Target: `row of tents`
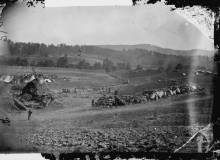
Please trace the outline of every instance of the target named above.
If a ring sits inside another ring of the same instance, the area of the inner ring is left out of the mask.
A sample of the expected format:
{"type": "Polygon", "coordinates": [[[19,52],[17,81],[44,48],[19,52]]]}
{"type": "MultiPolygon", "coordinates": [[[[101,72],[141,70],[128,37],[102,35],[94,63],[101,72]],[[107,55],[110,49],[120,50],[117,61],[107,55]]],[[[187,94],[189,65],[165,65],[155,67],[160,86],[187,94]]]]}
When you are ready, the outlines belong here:
{"type": "MultiPolygon", "coordinates": [[[[22,83],[26,83],[30,82],[35,79],[37,79],[35,78],[39,75],[37,74],[29,73],[31,74],[15,75],[0,75],[0,82],[9,83],[15,84],[22,83]]],[[[44,81],[48,83],[51,83],[55,81],[54,79],[48,78],[48,76],[44,76],[44,81]]]]}

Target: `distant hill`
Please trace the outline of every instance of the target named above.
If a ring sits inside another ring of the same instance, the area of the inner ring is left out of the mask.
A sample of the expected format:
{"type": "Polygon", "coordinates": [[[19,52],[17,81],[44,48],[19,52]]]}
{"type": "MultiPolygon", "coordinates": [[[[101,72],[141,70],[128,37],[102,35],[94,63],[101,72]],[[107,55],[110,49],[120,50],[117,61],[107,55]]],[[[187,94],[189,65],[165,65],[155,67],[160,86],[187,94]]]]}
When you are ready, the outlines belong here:
{"type": "Polygon", "coordinates": [[[206,56],[213,55],[214,53],[214,51],[202,50],[197,49],[187,50],[176,50],[172,49],[164,48],[149,44],[139,44],[135,45],[98,45],[98,47],[121,51],[126,50],[143,49],[145,50],[152,51],[164,54],[181,55],[185,55],[189,56],[196,55],[206,56]]]}
{"type": "MultiPolygon", "coordinates": [[[[211,63],[210,63],[213,58],[210,55],[214,55],[212,51],[200,50],[176,50],[163,48],[156,46],[148,44],[128,45],[86,45],[80,46],[76,45],[74,46],[62,44],[58,45],[48,45],[36,43],[30,43],[12,42],[10,41],[8,46],[10,53],[4,56],[6,59],[12,57],[19,57],[26,58],[29,63],[32,62],[44,61],[46,59],[54,61],[56,63],[57,59],[65,55],[68,57],[68,62],[71,64],[76,64],[83,60],[85,60],[92,65],[96,62],[102,63],[106,58],[110,60],[115,64],[120,63],[129,63],[131,67],[136,67],[137,65],[141,65],[145,67],[153,67],[151,66],[167,68],[170,65],[176,66],[179,63],[186,65],[192,65],[195,55],[199,58],[196,65],[204,66],[208,67],[211,63]],[[209,59],[207,56],[209,55],[209,59]]],[[[2,63],[5,61],[2,57],[2,63]]]]}

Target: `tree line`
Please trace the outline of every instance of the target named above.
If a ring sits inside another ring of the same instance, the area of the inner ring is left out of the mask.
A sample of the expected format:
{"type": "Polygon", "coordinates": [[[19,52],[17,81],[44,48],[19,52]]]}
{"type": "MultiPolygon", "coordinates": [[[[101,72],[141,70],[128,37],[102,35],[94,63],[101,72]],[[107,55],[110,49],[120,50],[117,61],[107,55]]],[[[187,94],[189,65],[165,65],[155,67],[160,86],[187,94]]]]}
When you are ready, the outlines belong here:
{"type": "Polygon", "coordinates": [[[120,62],[115,64],[114,62],[107,58],[102,61],[98,61],[92,64],[87,61],[86,59],[82,59],[75,63],[74,64],[69,62],[69,57],[66,55],[59,57],[54,60],[48,58],[37,60],[35,59],[31,61],[28,57],[13,57],[1,58],[0,63],[1,65],[20,66],[27,66],[46,67],[59,67],[66,68],[85,69],[104,70],[107,72],[109,72],[114,71],[119,69],[130,70],[131,68],[130,64],[128,63],[120,62]]]}
{"type": "MultiPolygon", "coordinates": [[[[130,70],[131,66],[126,58],[126,56],[139,62],[136,67],[136,70],[142,70],[144,65],[153,65],[158,67],[162,70],[170,71],[175,69],[176,70],[189,69],[188,65],[192,65],[192,57],[186,56],[182,56],[161,54],[156,52],[139,49],[136,49],[125,51],[126,53],[111,50],[94,46],[83,46],[75,45],[73,46],[64,44],[54,45],[52,44],[48,45],[41,43],[31,43],[15,42],[8,40],[8,48],[9,52],[6,57],[0,57],[0,64],[8,65],[23,66],[51,67],[61,67],[83,69],[101,69],[107,72],[116,71],[114,70],[123,69],[130,70]],[[97,57],[97,62],[91,62],[85,55],[89,55],[97,57]]],[[[208,65],[213,63],[206,63],[210,61],[205,57],[200,56],[198,61],[199,61],[201,66],[204,66],[206,64],[205,68],[211,68],[208,65]]]]}
{"type": "Polygon", "coordinates": [[[22,66],[26,66],[49,67],[62,67],[66,68],[87,69],[102,69],[106,71],[107,72],[113,71],[117,69],[129,69],[131,68],[129,63],[127,62],[119,62],[117,63],[112,60],[109,58],[105,58],[102,60],[98,60],[97,58],[97,62],[90,63],[87,59],[79,55],[83,53],[82,48],[82,47],[78,45],[73,46],[62,44],[56,45],[50,44],[52,45],[48,45],[41,43],[31,43],[15,42],[8,40],[8,43],[9,53],[7,57],[2,57],[0,60],[0,64],[5,65],[22,66]],[[71,60],[71,57],[74,56],[74,54],[76,58],[73,60],[71,60]]]}

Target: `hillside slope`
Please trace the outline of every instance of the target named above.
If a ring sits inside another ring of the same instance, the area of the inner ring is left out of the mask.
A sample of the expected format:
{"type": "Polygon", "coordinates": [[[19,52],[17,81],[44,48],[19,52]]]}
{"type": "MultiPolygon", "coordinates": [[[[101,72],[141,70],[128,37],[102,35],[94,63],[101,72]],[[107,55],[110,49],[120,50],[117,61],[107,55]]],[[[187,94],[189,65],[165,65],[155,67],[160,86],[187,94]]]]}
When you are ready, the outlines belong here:
{"type": "Polygon", "coordinates": [[[203,55],[201,56],[213,55],[214,53],[214,51],[202,50],[197,49],[187,50],[176,50],[172,49],[164,48],[149,44],[137,44],[135,45],[98,45],[98,47],[110,49],[115,50],[121,51],[126,50],[142,49],[145,50],[152,51],[164,54],[181,55],[185,55],[189,56],[196,55],[203,55]]]}
{"type": "Polygon", "coordinates": [[[106,58],[110,60],[115,64],[119,63],[130,63],[131,66],[136,67],[137,65],[148,66],[167,67],[168,64],[176,65],[179,63],[186,65],[191,65],[193,60],[197,59],[198,64],[207,67],[205,68],[210,68],[213,52],[204,50],[175,50],[163,48],[147,44],[131,45],[87,45],[79,46],[77,45],[73,46],[62,44],[56,46],[54,45],[49,45],[34,43],[22,43],[18,42],[16,43],[9,41],[9,54],[5,55],[1,59],[2,63],[11,57],[19,57],[26,58],[30,62],[36,62],[43,61],[47,59],[56,62],[58,58],[64,56],[68,56],[68,62],[71,64],[76,64],[84,59],[92,65],[96,62],[101,62],[106,58]]]}

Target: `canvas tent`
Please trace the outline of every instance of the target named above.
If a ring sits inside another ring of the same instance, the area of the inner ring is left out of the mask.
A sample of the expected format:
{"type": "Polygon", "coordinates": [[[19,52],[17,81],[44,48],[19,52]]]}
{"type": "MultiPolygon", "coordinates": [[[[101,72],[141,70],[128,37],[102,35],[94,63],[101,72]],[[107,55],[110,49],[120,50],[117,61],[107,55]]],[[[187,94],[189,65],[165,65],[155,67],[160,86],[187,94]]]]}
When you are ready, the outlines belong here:
{"type": "Polygon", "coordinates": [[[4,75],[0,77],[0,81],[7,83],[9,83],[13,81],[14,77],[15,76],[6,75],[4,75]]]}

